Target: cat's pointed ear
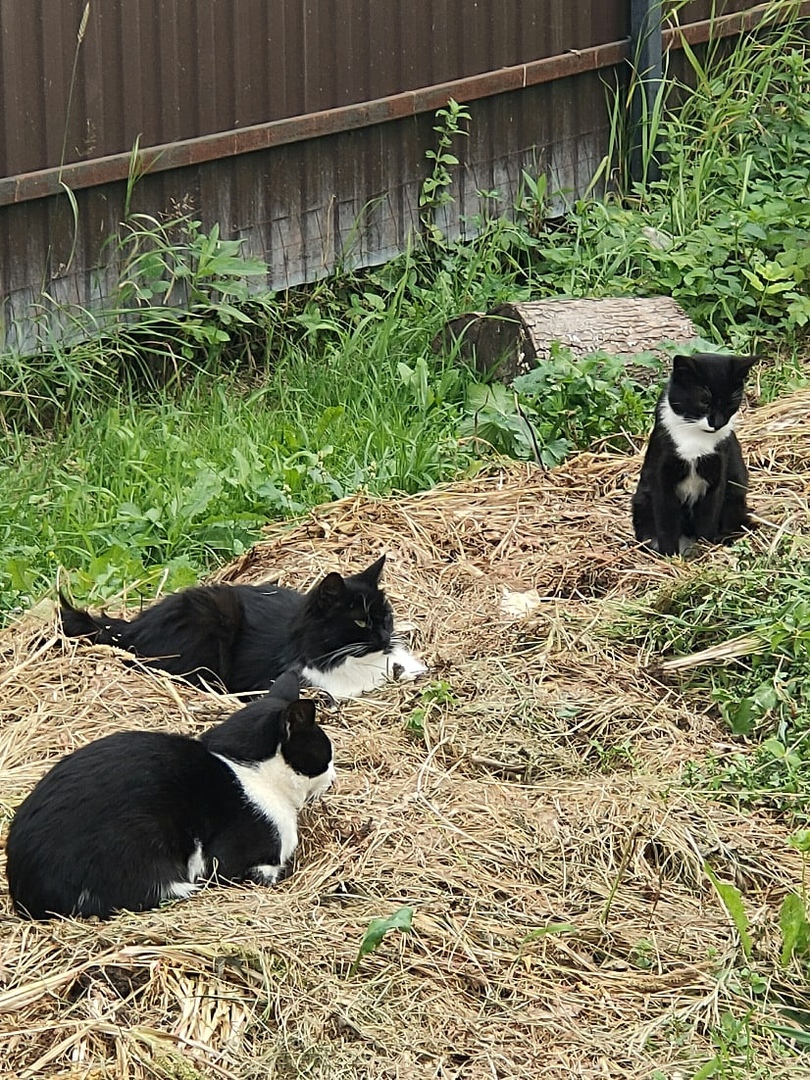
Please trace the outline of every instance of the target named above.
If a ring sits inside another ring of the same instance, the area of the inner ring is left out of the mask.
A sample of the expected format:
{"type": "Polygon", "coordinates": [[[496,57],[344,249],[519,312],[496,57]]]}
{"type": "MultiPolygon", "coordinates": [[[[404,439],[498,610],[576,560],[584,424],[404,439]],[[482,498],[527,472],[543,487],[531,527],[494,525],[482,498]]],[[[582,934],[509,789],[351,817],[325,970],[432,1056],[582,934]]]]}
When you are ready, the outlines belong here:
{"type": "Polygon", "coordinates": [[[763,358],[759,355],[745,355],[743,356],[737,356],[733,357],[734,363],[740,375],[745,375],[758,361],[763,358]]]}
{"type": "Polygon", "coordinates": [[[675,354],[672,360],[672,369],[673,375],[676,379],[694,377],[697,370],[694,356],[682,354],[675,354]]]}
{"type": "Polygon", "coordinates": [[[291,703],[287,708],[284,715],[290,731],[296,728],[302,728],[314,725],[316,712],[315,703],[309,699],[301,699],[291,703]]]}
{"type": "Polygon", "coordinates": [[[294,702],[299,699],[300,681],[298,673],[293,669],[289,669],[282,674],[271,686],[268,696],[284,702],[294,702]]]}
{"type": "Polygon", "coordinates": [[[344,580],[338,572],[330,572],[313,590],[316,601],[321,610],[328,611],[344,602],[346,595],[346,586],[344,580]]]}
{"type": "Polygon", "coordinates": [[[375,587],[378,585],[385,563],[386,557],[385,553],[366,569],[354,577],[357,579],[375,587]]]}

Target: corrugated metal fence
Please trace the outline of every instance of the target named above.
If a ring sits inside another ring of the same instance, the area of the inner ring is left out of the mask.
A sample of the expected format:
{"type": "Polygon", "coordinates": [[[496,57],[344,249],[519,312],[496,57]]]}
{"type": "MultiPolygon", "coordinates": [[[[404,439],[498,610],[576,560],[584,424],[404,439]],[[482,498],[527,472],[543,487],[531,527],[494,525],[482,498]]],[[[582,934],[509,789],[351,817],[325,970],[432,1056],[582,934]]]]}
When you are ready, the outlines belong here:
{"type": "MultiPolygon", "coordinates": [[[[433,112],[451,97],[469,103],[474,118],[446,228],[456,234],[481,208],[480,191],[496,191],[507,210],[517,196],[523,169],[550,173],[550,188],[582,192],[606,150],[608,131],[605,84],[627,79],[634,11],[648,0],[115,0],[0,0],[0,344],[33,342],[33,327],[50,302],[92,307],[104,299],[108,241],[124,215],[134,144],[140,148],[130,209],[158,216],[191,211],[208,227],[218,221],[224,236],[243,238],[245,252],[266,260],[274,289],[313,280],[336,266],[380,263],[403,249],[418,221],[418,192],[427,169],[424,151],[435,143],[433,112]]],[[[677,16],[689,41],[706,40],[715,2],[692,0],[677,16]]],[[[749,9],[745,0],[726,0],[722,11],[749,9]]]]}

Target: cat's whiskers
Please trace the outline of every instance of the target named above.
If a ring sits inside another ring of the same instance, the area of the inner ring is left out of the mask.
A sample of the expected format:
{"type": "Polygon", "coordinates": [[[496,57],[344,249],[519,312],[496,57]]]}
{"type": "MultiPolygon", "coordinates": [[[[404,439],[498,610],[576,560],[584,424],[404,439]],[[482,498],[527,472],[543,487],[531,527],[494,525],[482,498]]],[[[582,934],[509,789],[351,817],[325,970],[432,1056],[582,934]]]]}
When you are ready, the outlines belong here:
{"type": "Polygon", "coordinates": [[[391,633],[387,647],[381,650],[376,650],[368,644],[360,642],[349,643],[331,651],[325,652],[314,658],[313,663],[321,661],[338,660],[345,656],[351,656],[362,657],[371,652],[381,651],[387,654],[398,648],[406,648],[406,640],[401,634],[391,633]]]}
{"type": "Polygon", "coordinates": [[[313,659],[312,663],[319,666],[323,663],[336,662],[349,657],[361,657],[365,655],[370,651],[369,646],[358,642],[354,642],[323,653],[313,659]]]}

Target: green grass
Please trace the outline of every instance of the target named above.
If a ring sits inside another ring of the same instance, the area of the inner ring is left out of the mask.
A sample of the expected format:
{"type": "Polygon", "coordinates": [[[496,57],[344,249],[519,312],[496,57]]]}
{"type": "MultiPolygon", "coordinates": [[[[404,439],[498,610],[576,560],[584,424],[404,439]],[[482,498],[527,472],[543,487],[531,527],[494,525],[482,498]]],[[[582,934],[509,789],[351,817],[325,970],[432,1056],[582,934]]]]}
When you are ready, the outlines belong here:
{"type": "Polygon", "coordinates": [[[400,349],[392,346],[382,354],[351,348],[328,350],[322,363],[313,366],[305,352],[292,351],[248,387],[240,376],[197,374],[189,386],[173,393],[154,393],[154,401],[122,394],[72,411],[54,431],[38,436],[12,428],[3,449],[4,482],[0,488],[0,565],[5,574],[4,599],[24,604],[48,588],[58,565],[74,570],[73,585],[79,595],[102,597],[137,579],[149,590],[167,567],[170,588],[190,582],[209,566],[244,550],[266,521],[299,513],[311,506],[364,488],[373,493],[424,489],[475,464],[471,451],[452,437],[452,418],[463,374],[449,365],[432,373],[430,404],[404,384],[397,366],[400,349]]]}
{"type": "MultiPolygon", "coordinates": [[[[646,164],[656,155],[662,168],[660,181],[631,184],[622,154],[627,146],[627,108],[614,98],[614,154],[599,172],[620,178],[620,198],[578,200],[564,229],[555,233],[555,241],[538,252],[535,271],[541,283],[572,295],[659,292],[679,300],[705,336],[738,347],[775,330],[796,332],[810,321],[808,282],[810,223],[807,194],[807,162],[810,149],[807,24],[793,19],[767,33],[742,36],[730,57],[722,57],[722,46],[714,47],[703,60],[686,47],[695,89],[677,87],[671,97],[682,102],[676,115],[666,117],[662,105],[668,89],[662,90],[652,112],[656,138],[647,141],[646,164]]],[[[794,3],[771,4],[771,15],[797,10],[794,3]]]]}
{"type": "Polygon", "coordinates": [[[783,537],[777,547],[762,552],[749,541],[736,543],[731,564],[723,568],[696,568],[686,579],[665,587],[634,605],[605,631],[623,641],[636,644],[641,654],[655,660],[686,655],[752,635],[759,648],[724,665],[699,667],[692,674],[676,678],[680,686],[702,706],[712,703],[725,723],[737,749],[693,764],[686,775],[689,783],[737,805],[760,805],[785,815],[792,824],[806,825],[810,819],[810,570],[810,537],[783,537]]]}

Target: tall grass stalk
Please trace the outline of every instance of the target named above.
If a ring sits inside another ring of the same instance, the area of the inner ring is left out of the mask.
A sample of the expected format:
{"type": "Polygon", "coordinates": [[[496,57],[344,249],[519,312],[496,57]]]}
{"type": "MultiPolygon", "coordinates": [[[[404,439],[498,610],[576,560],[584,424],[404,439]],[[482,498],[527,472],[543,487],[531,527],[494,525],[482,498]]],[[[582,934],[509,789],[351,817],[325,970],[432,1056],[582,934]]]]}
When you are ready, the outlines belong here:
{"type": "Polygon", "coordinates": [[[67,100],[62,145],[60,156],[60,167],[58,178],[60,182],[67,152],[67,143],[71,110],[76,82],[79,54],[85,37],[91,10],[91,3],[87,2],[84,7],[77,34],[76,47],[75,47],[67,100]]]}

